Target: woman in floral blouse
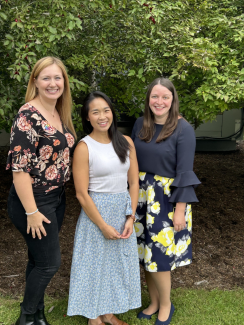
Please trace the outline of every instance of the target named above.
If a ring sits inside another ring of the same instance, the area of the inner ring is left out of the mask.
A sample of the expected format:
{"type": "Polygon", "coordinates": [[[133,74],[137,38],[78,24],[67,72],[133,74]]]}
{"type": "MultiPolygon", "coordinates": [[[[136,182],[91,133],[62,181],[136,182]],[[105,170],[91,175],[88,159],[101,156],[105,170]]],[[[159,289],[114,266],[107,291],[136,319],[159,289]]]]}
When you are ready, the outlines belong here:
{"type": "Polygon", "coordinates": [[[8,213],[13,223],[23,236],[28,246],[28,262],[26,272],[26,287],[23,301],[21,305],[21,313],[15,325],[43,325],[48,324],[44,314],[44,291],[52,278],[60,266],[61,258],[58,234],[62,224],[65,208],[65,202],[64,183],[69,180],[71,157],[74,149],[76,136],[71,117],[71,108],[72,102],[68,77],[64,65],[59,59],[52,57],[44,57],[36,63],[31,74],[26,94],[26,104],[22,106],[14,120],[11,131],[10,146],[7,163],[7,169],[13,169],[13,181],[8,200],[8,213]]]}

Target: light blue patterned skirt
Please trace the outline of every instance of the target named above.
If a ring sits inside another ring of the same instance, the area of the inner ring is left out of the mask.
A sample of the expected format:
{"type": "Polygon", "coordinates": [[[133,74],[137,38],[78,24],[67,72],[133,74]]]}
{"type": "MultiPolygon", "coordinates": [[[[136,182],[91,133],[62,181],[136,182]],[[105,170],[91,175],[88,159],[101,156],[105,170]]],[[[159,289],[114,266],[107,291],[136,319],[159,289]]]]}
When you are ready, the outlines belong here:
{"type": "MultiPolygon", "coordinates": [[[[70,286],[68,308],[67,316],[82,315],[88,318],[94,319],[101,315],[109,313],[119,314],[141,306],[141,292],[138,253],[135,231],[128,239],[109,240],[104,237],[100,229],[93,223],[82,209],[78,221],[76,229],[70,280],[70,286]]],[[[126,215],[132,213],[130,196],[128,192],[123,193],[113,194],[90,192],[89,194],[106,223],[114,227],[118,232],[122,233],[126,219],[126,215]]]]}

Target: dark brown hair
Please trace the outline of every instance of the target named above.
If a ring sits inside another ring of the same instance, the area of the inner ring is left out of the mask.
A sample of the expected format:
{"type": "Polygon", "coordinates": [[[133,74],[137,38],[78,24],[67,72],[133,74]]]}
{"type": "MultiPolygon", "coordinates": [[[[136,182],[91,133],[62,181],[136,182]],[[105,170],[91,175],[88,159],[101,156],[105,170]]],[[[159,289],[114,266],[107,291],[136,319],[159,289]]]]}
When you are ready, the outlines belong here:
{"type": "Polygon", "coordinates": [[[112,142],[113,147],[117,155],[122,163],[125,163],[128,156],[129,156],[130,144],[122,134],[117,128],[117,120],[115,112],[112,103],[110,99],[107,95],[102,92],[98,91],[95,91],[89,94],[88,94],[84,100],[83,106],[81,110],[81,113],[83,129],[88,136],[93,130],[93,128],[91,124],[87,119],[88,118],[89,106],[92,101],[97,98],[101,98],[105,100],[110,108],[112,112],[113,116],[113,120],[108,132],[109,137],[112,142]]]}
{"type": "Polygon", "coordinates": [[[140,130],[139,137],[142,140],[146,142],[150,142],[155,134],[155,127],[154,122],[155,120],[154,115],[149,106],[149,101],[152,90],[155,85],[161,85],[167,88],[171,92],[173,97],[171,105],[168,116],[163,128],[158,137],[156,141],[157,143],[162,141],[168,138],[174,131],[177,126],[178,122],[179,110],[179,102],[177,93],[175,88],[173,84],[169,79],[161,78],[156,78],[148,87],[146,96],[143,123],[142,129],[140,130]]]}

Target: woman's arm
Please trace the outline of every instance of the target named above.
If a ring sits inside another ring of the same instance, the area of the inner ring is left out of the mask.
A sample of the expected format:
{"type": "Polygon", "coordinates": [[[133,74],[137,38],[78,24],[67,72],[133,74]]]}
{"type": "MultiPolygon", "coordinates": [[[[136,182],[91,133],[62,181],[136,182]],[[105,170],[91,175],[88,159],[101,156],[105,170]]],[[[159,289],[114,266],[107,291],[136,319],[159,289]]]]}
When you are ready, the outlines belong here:
{"type": "Polygon", "coordinates": [[[180,231],[184,229],[186,227],[185,214],[186,203],[181,202],[177,202],[173,217],[173,222],[175,231],[180,231]]]}
{"type": "MultiPolygon", "coordinates": [[[[29,213],[33,212],[37,210],[37,208],[33,193],[30,174],[23,171],[18,172],[13,172],[13,177],[15,189],[18,196],[26,212],[29,213]]],[[[44,227],[43,226],[43,222],[50,223],[50,221],[41,213],[38,210],[35,214],[27,215],[27,233],[32,233],[32,237],[35,238],[36,233],[39,239],[43,238],[42,237],[41,232],[45,236],[47,235],[44,227]]]]}
{"type": "MultiPolygon", "coordinates": [[[[129,193],[130,193],[132,210],[133,215],[135,215],[136,210],[138,202],[139,188],[139,177],[138,164],[134,144],[131,138],[127,136],[125,136],[130,145],[130,167],[128,173],[129,193]]],[[[124,230],[121,236],[124,239],[129,238],[133,231],[133,219],[129,217],[127,221],[126,221],[124,230]]]]}
{"type": "Polygon", "coordinates": [[[174,189],[171,197],[169,201],[176,204],[176,206],[173,218],[173,222],[175,230],[179,231],[186,227],[185,214],[186,202],[194,202],[196,198],[193,185],[200,183],[193,171],[193,166],[196,142],[195,138],[195,134],[193,129],[190,124],[187,123],[182,129],[178,136],[177,143],[177,161],[176,176],[172,186],[174,189]]]}
{"type": "Polygon", "coordinates": [[[88,193],[89,177],[89,154],[87,146],[84,142],[80,142],[77,146],[74,153],[73,160],[73,175],[76,192],[76,196],[80,203],[83,209],[87,215],[91,220],[93,222],[99,227],[103,234],[105,238],[110,239],[118,239],[122,236],[116,230],[116,229],[109,225],[104,221],[91,197],[90,197],[88,193]]]}

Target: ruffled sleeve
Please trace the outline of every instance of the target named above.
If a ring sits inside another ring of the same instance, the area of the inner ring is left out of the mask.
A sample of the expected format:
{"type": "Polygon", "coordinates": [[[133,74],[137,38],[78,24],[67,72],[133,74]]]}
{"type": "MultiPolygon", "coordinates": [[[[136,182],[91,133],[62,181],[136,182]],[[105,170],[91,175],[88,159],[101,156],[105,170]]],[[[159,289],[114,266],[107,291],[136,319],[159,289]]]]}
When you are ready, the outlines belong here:
{"type": "Polygon", "coordinates": [[[180,127],[178,136],[177,141],[177,159],[176,176],[171,186],[172,192],[171,196],[169,200],[171,203],[184,202],[189,203],[198,202],[195,192],[194,188],[201,183],[193,171],[193,164],[195,152],[196,143],[194,130],[191,125],[187,123],[186,127],[180,127]]]}
{"type": "Polygon", "coordinates": [[[10,169],[15,172],[23,171],[35,175],[39,175],[39,171],[38,160],[36,155],[36,151],[38,144],[39,140],[38,129],[38,124],[40,124],[40,117],[36,114],[29,110],[28,104],[25,104],[19,111],[13,123],[11,131],[10,140],[10,149],[8,154],[7,163],[6,169],[10,169]]]}

